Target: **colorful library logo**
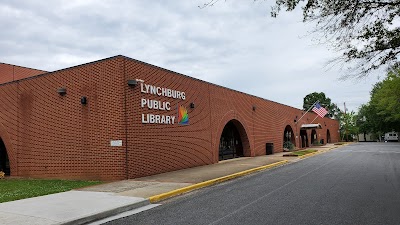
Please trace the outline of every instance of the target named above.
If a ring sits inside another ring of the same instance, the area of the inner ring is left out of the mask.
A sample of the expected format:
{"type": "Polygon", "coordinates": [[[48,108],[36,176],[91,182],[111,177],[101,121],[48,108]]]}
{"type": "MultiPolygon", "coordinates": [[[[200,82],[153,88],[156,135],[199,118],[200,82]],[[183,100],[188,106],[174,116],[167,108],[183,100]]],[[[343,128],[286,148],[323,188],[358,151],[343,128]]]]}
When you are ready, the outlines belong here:
{"type": "Polygon", "coordinates": [[[185,125],[186,125],[190,122],[189,121],[187,110],[184,106],[180,105],[182,106],[179,106],[178,111],[178,124],[185,125]]]}

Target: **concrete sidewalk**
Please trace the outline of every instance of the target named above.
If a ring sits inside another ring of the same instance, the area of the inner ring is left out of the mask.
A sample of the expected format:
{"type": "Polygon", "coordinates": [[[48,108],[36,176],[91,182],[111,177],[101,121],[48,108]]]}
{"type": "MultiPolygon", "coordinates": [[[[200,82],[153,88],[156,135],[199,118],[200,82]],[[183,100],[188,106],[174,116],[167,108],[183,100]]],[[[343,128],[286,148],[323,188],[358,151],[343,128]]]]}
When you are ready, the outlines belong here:
{"type": "Polygon", "coordinates": [[[28,224],[32,225],[69,224],[82,224],[100,219],[149,204],[149,200],[143,198],[119,196],[112,193],[73,191],[66,192],[14,201],[0,204],[0,224],[28,224]]]}
{"type": "MultiPolygon", "coordinates": [[[[276,153],[272,155],[253,157],[244,157],[230,160],[222,161],[216,164],[208,165],[160,174],[152,176],[103,184],[71,191],[15,201],[0,204],[0,224],[83,224],[94,221],[147,205],[152,201],[157,201],[192,190],[237,177],[260,170],[281,165],[288,162],[301,160],[296,157],[283,157],[284,153],[276,153]]],[[[332,144],[324,146],[311,148],[323,152],[339,147],[332,144]]]]}

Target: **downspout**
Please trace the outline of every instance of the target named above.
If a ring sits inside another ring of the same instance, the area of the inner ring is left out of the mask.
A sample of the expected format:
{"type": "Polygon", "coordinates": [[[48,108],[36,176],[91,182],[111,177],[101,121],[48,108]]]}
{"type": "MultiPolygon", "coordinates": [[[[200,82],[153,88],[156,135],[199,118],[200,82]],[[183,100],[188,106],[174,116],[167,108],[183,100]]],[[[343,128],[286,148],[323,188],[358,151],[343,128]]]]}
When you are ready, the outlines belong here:
{"type": "MultiPolygon", "coordinates": [[[[125,166],[126,172],[125,170],[126,175],[126,179],[129,179],[128,159],[128,130],[127,111],[127,88],[124,84],[123,86],[124,90],[124,107],[125,125],[125,166]]],[[[126,61],[127,60],[123,59],[123,80],[126,81],[126,61]]],[[[124,83],[125,85],[125,82],[124,83]]]]}
{"type": "MultiPolygon", "coordinates": [[[[207,84],[208,94],[208,104],[210,125],[209,130],[210,128],[210,147],[212,155],[212,164],[216,163],[214,161],[215,155],[214,157],[213,141],[212,128],[211,130],[212,125],[212,121],[211,108],[211,99],[210,88],[210,84],[207,84]]],[[[219,159],[217,162],[218,163],[219,159]]]]}

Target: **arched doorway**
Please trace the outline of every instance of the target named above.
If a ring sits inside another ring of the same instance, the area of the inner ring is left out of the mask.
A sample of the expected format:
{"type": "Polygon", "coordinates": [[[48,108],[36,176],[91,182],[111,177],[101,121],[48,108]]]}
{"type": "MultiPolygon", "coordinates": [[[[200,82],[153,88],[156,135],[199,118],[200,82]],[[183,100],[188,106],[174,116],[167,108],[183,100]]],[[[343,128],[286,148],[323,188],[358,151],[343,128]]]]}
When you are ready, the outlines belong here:
{"type": "Polygon", "coordinates": [[[283,136],[283,147],[289,150],[292,150],[296,146],[295,141],[295,136],[293,130],[290,125],[287,125],[285,128],[283,136]]]}
{"type": "Polygon", "coordinates": [[[311,144],[315,144],[315,143],[317,140],[317,133],[315,129],[312,129],[311,136],[311,144]]]}
{"type": "Polygon", "coordinates": [[[329,129],[327,129],[327,138],[326,136],[327,140],[326,139],[327,143],[331,143],[331,138],[329,129]]]}
{"type": "Polygon", "coordinates": [[[243,141],[245,140],[242,140],[239,130],[241,125],[238,121],[232,120],[225,125],[220,138],[219,151],[219,160],[223,160],[235,158],[244,156],[243,141]]]}
{"type": "Polygon", "coordinates": [[[300,130],[301,143],[301,147],[304,148],[309,147],[308,137],[307,135],[307,131],[303,129],[304,130],[300,130]]]}
{"type": "Polygon", "coordinates": [[[5,145],[2,139],[0,137],[0,171],[3,171],[8,177],[10,174],[10,166],[8,156],[5,145]]]}

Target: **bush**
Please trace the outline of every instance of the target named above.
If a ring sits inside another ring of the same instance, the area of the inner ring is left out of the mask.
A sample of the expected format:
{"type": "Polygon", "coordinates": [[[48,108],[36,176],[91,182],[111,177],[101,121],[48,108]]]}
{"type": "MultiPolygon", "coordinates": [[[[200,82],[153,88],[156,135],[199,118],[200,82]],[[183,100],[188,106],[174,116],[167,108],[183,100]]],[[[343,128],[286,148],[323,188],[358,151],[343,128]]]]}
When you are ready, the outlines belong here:
{"type": "Polygon", "coordinates": [[[284,141],[283,148],[290,150],[293,150],[295,146],[294,145],[292,142],[288,141],[286,141],[285,143],[284,141]]]}

